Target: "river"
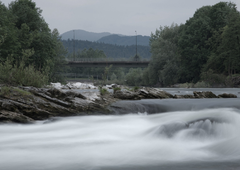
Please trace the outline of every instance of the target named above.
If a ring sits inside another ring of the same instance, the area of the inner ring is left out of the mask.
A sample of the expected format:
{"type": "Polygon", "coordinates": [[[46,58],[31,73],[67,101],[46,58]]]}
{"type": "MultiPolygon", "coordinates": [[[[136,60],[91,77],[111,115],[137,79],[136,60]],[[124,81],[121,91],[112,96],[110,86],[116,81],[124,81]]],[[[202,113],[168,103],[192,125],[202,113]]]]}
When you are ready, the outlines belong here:
{"type": "MultiPolygon", "coordinates": [[[[61,118],[57,118],[50,121],[42,121],[31,125],[5,124],[0,125],[0,169],[3,170],[160,170],[225,170],[240,170],[240,101],[238,97],[235,99],[177,99],[129,101],[123,101],[113,104],[112,109],[116,115],[96,116],[88,116],[61,118]]],[[[216,93],[220,92],[229,92],[238,94],[238,89],[208,89],[216,93]]],[[[165,89],[172,93],[191,93],[191,89],[165,89]]]]}

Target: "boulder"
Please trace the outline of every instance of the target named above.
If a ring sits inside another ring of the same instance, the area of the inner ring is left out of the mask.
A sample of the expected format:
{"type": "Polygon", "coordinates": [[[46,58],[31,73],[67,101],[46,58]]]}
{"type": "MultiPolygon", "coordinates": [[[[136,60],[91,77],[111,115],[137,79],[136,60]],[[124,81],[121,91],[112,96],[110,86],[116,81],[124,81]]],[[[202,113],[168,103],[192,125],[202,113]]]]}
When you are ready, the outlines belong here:
{"type": "Polygon", "coordinates": [[[229,93],[231,94],[228,94],[224,93],[217,96],[220,98],[237,98],[237,96],[233,94],[229,93]]]}
{"type": "Polygon", "coordinates": [[[218,98],[213,92],[209,91],[198,92],[194,91],[193,93],[195,98],[218,98]]]}
{"type": "Polygon", "coordinates": [[[191,99],[196,98],[192,95],[174,95],[173,98],[178,99],[189,99],[190,98],[191,99]]]}
{"type": "Polygon", "coordinates": [[[114,98],[125,100],[136,100],[140,99],[139,95],[137,93],[129,91],[125,90],[127,91],[125,91],[118,90],[113,94],[114,98]]]}
{"type": "Polygon", "coordinates": [[[25,123],[30,123],[34,122],[34,120],[28,117],[21,114],[9,111],[3,110],[1,110],[0,113],[0,122],[5,123],[13,123],[11,122],[18,123],[22,123],[27,124],[25,123]]]}
{"type": "Polygon", "coordinates": [[[139,89],[137,93],[138,93],[139,97],[143,99],[154,99],[154,98],[158,99],[173,98],[173,94],[172,96],[171,94],[166,92],[167,91],[160,90],[156,88],[141,88],[143,89],[139,89]]]}

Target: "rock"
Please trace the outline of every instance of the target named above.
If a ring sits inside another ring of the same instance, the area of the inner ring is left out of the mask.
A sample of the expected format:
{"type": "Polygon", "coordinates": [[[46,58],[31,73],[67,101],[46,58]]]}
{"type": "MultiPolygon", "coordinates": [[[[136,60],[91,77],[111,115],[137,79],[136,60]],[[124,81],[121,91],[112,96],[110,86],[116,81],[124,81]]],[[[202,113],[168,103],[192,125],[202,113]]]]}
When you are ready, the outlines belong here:
{"type": "Polygon", "coordinates": [[[173,98],[173,94],[172,96],[171,94],[166,92],[167,91],[163,91],[155,88],[141,88],[143,89],[139,89],[138,92],[140,98],[145,99],[152,99],[156,98],[161,99],[169,98],[173,98]]]}
{"type": "Polygon", "coordinates": [[[228,94],[224,93],[217,96],[220,98],[237,98],[237,96],[233,94],[228,94]]]}
{"type": "Polygon", "coordinates": [[[139,95],[138,94],[134,92],[129,91],[125,90],[127,91],[123,91],[119,90],[115,92],[113,96],[114,96],[114,98],[125,100],[136,100],[140,99],[139,95]]]}
{"type": "Polygon", "coordinates": [[[195,98],[218,98],[215,94],[210,91],[200,92],[196,92],[195,90],[193,93],[195,98]]]}
{"type": "Polygon", "coordinates": [[[1,110],[0,113],[0,122],[7,123],[13,123],[11,122],[20,123],[25,123],[23,124],[29,123],[33,123],[34,121],[34,120],[28,117],[18,113],[8,111],[4,110],[1,110]]]}
{"type": "Polygon", "coordinates": [[[143,88],[141,89],[140,89],[135,92],[127,90],[122,91],[120,90],[115,91],[114,96],[116,98],[124,100],[129,100],[146,99],[158,99],[173,98],[173,95],[164,91],[154,88],[143,88]]]}
{"type": "Polygon", "coordinates": [[[81,114],[95,114],[96,111],[104,113],[109,111],[105,108],[110,102],[110,100],[104,101],[99,97],[91,100],[87,98],[83,95],[79,93],[73,91],[69,91],[65,92],[58,89],[50,88],[52,89],[44,89],[28,87],[29,88],[25,88],[19,87],[24,90],[28,91],[27,95],[23,95],[16,90],[14,92],[7,95],[0,96],[0,112],[3,111],[10,113],[12,113],[1,117],[0,122],[24,122],[19,120],[20,121],[15,120],[15,117],[20,115],[25,118],[29,118],[25,122],[30,122],[33,120],[45,120],[54,117],[74,116],[81,114]]]}
{"type": "Polygon", "coordinates": [[[192,95],[174,95],[173,98],[178,99],[189,99],[190,98],[191,99],[196,98],[192,95]]]}

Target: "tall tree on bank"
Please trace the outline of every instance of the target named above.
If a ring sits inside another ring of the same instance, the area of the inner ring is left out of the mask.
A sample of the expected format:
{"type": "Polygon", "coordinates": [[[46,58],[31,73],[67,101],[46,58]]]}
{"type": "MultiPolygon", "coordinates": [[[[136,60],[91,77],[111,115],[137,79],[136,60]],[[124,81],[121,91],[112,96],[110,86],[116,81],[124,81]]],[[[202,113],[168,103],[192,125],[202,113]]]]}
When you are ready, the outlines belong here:
{"type": "Polygon", "coordinates": [[[214,73],[219,74],[230,75],[235,74],[240,72],[240,64],[239,66],[240,60],[240,15],[239,11],[237,11],[235,6],[231,5],[232,9],[228,14],[226,18],[226,25],[217,31],[215,31],[213,37],[208,41],[212,46],[212,52],[204,68],[204,73],[205,75],[208,70],[214,71],[214,73]]]}
{"type": "MultiPolygon", "coordinates": [[[[228,18],[231,12],[236,11],[234,3],[228,2],[221,2],[211,6],[206,6],[199,9],[195,12],[194,16],[187,21],[185,25],[179,40],[179,48],[181,56],[181,82],[196,82],[200,80],[200,76],[206,64],[209,60],[213,61],[213,58],[217,58],[213,55],[213,51],[216,51],[219,45],[220,41],[220,36],[222,33],[224,27],[228,25],[228,18]]],[[[219,60],[215,62],[219,64],[218,68],[221,67],[221,62],[219,60]]]]}
{"type": "Polygon", "coordinates": [[[149,80],[149,84],[151,85],[158,84],[165,86],[176,83],[178,80],[178,74],[179,68],[178,61],[179,57],[178,52],[178,48],[177,46],[179,33],[181,26],[175,25],[177,24],[173,24],[169,27],[165,26],[164,28],[162,27],[161,26],[159,30],[156,30],[155,34],[151,34],[150,42],[152,57],[152,59],[150,63],[149,68],[145,70],[144,77],[143,79],[149,80]],[[148,78],[146,76],[147,74],[148,78]]]}
{"type": "Polygon", "coordinates": [[[12,59],[14,65],[15,64],[19,65],[24,59],[26,66],[30,65],[34,66],[35,69],[49,77],[49,81],[56,81],[60,79],[59,74],[63,67],[64,56],[67,54],[63,47],[57,29],[53,30],[53,32],[48,28],[48,24],[46,23],[41,15],[42,10],[36,7],[36,3],[31,0],[17,0],[10,3],[8,9],[0,3],[0,13],[6,15],[0,15],[0,38],[3,40],[0,53],[2,62],[6,61],[7,57],[12,59]]]}
{"type": "Polygon", "coordinates": [[[210,53],[209,46],[206,42],[211,36],[211,30],[212,30],[210,26],[211,22],[211,20],[209,16],[211,10],[211,6],[206,6],[197,10],[192,18],[189,19],[184,26],[179,39],[178,45],[180,53],[180,61],[181,65],[180,74],[180,82],[197,82],[200,78],[201,70],[203,66],[207,61],[207,57],[208,57],[210,53]]]}

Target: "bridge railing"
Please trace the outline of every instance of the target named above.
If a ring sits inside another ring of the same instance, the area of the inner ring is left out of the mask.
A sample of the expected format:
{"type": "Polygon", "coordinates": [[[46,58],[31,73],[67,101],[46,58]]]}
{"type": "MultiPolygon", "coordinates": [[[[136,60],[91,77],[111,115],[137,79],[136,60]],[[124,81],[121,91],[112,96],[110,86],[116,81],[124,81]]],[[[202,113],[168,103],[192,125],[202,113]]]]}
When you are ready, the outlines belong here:
{"type": "Polygon", "coordinates": [[[144,58],[145,59],[134,60],[132,57],[131,59],[127,58],[74,58],[76,59],[72,58],[70,59],[68,58],[65,60],[70,61],[85,62],[104,62],[119,61],[135,61],[139,62],[144,61],[150,61],[150,59],[146,59],[144,58]]]}

